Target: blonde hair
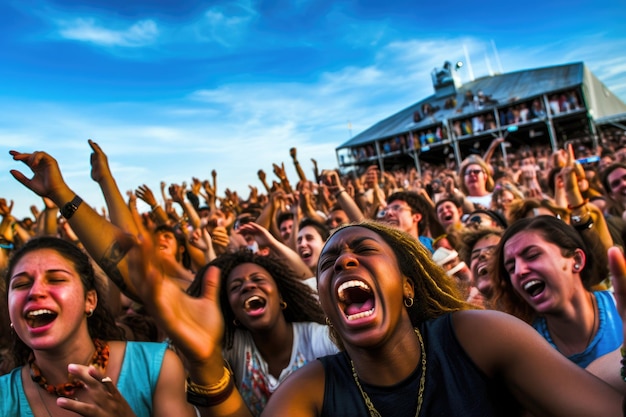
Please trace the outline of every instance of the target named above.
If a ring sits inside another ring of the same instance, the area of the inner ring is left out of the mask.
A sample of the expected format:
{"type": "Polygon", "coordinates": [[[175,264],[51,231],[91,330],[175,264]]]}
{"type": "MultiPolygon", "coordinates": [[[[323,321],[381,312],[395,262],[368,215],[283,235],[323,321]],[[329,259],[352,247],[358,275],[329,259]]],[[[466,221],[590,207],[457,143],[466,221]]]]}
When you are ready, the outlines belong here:
{"type": "Polygon", "coordinates": [[[477,155],[470,155],[462,161],[459,172],[461,177],[460,186],[464,194],[469,195],[469,190],[468,190],[464,180],[465,172],[468,166],[474,164],[478,164],[482,168],[485,173],[486,179],[486,189],[488,192],[492,192],[494,188],[495,183],[492,174],[491,167],[485,162],[483,158],[477,155]]]}

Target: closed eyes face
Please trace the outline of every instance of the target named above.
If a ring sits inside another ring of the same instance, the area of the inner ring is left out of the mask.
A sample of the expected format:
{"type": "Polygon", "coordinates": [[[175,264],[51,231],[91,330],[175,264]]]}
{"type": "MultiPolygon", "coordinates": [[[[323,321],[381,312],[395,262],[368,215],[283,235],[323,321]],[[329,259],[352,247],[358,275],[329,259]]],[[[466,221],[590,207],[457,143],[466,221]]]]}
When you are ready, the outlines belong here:
{"type": "Polygon", "coordinates": [[[503,264],[513,287],[519,294],[531,304],[542,296],[565,294],[575,287],[572,273],[574,261],[573,257],[565,257],[561,252],[561,248],[557,245],[546,241],[544,237],[538,231],[530,230],[521,232],[513,236],[504,244],[503,257],[503,264]]]}
{"type": "Polygon", "coordinates": [[[20,338],[31,347],[51,343],[55,343],[67,336],[67,332],[74,331],[85,319],[85,314],[91,309],[96,307],[97,297],[94,290],[86,292],[73,264],[53,249],[41,249],[26,254],[17,262],[12,272],[8,288],[8,299],[10,319],[14,324],[14,328],[20,338]]]}

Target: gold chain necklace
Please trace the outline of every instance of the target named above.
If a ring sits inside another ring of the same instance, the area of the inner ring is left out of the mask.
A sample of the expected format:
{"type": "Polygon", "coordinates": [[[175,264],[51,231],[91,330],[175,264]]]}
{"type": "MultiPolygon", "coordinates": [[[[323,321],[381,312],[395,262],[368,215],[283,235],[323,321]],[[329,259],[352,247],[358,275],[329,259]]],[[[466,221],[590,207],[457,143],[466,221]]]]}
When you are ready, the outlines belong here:
{"type": "MultiPolygon", "coordinates": [[[[423,340],[420,332],[418,328],[415,328],[414,330],[419,340],[421,351],[421,357],[422,371],[419,384],[418,401],[415,417],[418,417],[420,412],[423,401],[423,395],[425,386],[426,364],[426,353],[423,340]]],[[[378,411],[375,408],[368,395],[364,391],[360,383],[352,360],[350,360],[351,367],[354,379],[368,409],[371,417],[382,417],[378,411]]]]}

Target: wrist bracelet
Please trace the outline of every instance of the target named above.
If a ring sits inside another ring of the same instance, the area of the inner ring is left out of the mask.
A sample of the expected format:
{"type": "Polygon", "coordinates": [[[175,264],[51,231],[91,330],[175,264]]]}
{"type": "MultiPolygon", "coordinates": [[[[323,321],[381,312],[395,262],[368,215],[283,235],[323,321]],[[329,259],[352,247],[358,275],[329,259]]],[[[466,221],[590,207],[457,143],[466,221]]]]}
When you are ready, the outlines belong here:
{"type": "Polygon", "coordinates": [[[568,204],[567,208],[570,210],[575,210],[581,208],[586,205],[589,201],[589,200],[587,197],[583,202],[577,205],[573,206],[568,204]]]}
{"type": "Polygon", "coordinates": [[[186,391],[187,395],[187,401],[193,405],[206,407],[218,405],[225,401],[231,394],[234,389],[234,381],[230,369],[224,365],[224,374],[217,383],[209,385],[200,385],[193,382],[188,378],[186,391]]]}
{"type": "Polygon", "coordinates": [[[582,223],[573,224],[573,227],[578,231],[584,231],[588,229],[591,229],[594,223],[592,218],[590,215],[589,218],[586,222],[582,223]]]}
{"type": "Polygon", "coordinates": [[[187,397],[187,402],[195,406],[206,407],[210,407],[218,405],[222,403],[228,399],[232,393],[235,387],[234,381],[231,377],[228,384],[225,389],[221,392],[217,394],[213,395],[208,395],[196,393],[188,389],[186,393],[187,397]]]}
{"type": "Polygon", "coordinates": [[[151,206],[151,211],[153,211],[160,207],[160,204],[158,203],[154,204],[156,205],[151,206]]]}
{"type": "Polygon", "coordinates": [[[346,189],[344,188],[342,189],[341,189],[337,192],[334,194],[335,198],[338,198],[341,193],[346,192],[346,189]]]}

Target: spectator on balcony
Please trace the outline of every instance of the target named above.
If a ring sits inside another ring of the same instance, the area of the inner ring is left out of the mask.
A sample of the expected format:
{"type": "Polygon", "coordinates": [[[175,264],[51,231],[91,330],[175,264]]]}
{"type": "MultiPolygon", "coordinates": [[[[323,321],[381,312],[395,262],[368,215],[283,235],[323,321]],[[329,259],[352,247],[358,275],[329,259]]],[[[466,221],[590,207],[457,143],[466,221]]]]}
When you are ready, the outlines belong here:
{"type": "Polygon", "coordinates": [[[494,181],[492,177],[490,168],[484,160],[480,156],[474,155],[469,155],[462,163],[460,168],[461,188],[467,199],[475,205],[484,208],[490,208],[492,197],[492,192],[494,188],[494,181]]]}

